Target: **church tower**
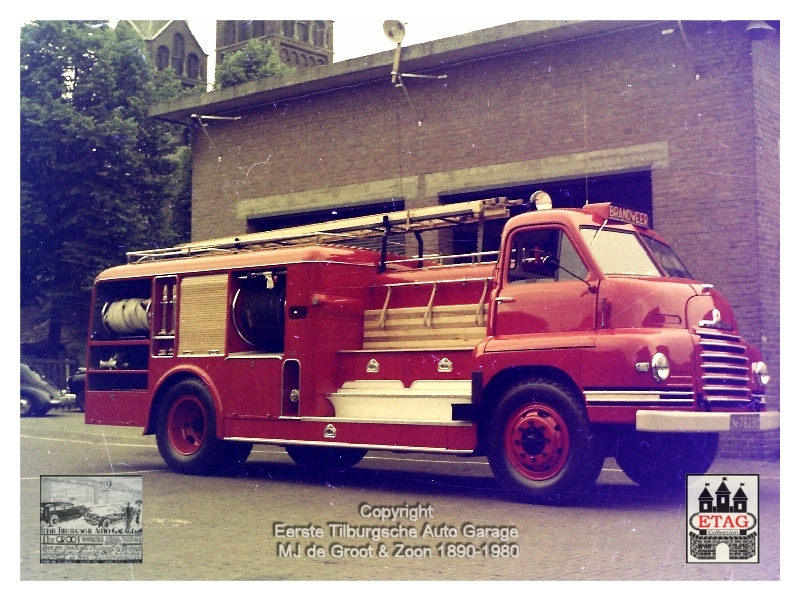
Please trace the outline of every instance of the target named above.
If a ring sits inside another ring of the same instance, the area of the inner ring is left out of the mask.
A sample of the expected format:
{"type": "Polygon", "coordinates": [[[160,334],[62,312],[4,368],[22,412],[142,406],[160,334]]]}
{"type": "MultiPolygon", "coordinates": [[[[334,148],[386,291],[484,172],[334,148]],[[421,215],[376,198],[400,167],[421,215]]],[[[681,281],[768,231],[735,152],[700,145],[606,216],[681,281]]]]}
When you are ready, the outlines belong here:
{"type": "Polygon", "coordinates": [[[333,21],[275,21],[216,21],[216,64],[221,64],[226,54],[240,50],[252,39],[260,39],[273,45],[284,64],[301,69],[330,64],[333,59],[333,21]]]}

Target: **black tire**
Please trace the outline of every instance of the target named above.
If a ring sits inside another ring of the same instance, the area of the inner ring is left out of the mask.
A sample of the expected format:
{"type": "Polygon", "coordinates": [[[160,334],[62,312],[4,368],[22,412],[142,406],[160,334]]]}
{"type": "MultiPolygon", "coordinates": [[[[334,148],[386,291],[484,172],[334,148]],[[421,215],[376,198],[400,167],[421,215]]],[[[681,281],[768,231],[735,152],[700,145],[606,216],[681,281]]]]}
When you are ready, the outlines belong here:
{"type": "Polygon", "coordinates": [[[51,516],[49,520],[49,524],[51,527],[55,527],[59,522],[59,520],[58,516],[54,514],[54,515],[51,516]]]}
{"type": "Polygon", "coordinates": [[[109,528],[111,524],[110,519],[106,518],[102,520],[101,524],[101,528],[106,529],[108,529],[109,528]]]}
{"type": "Polygon", "coordinates": [[[156,436],[159,450],[167,465],[176,472],[195,475],[215,474],[224,471],[237,468],[244,464],[252,448],[252,444],[220,440],[217,435],[216,413],[209,391],[203,383],[195,379],[188,379],[174,385],[167,393],[159,411],[156,436]]]}
{"type": "Polygon", "coordinates": [[[487,452],[490,465],[495,475],[504,486],[529,500],[549,502],[569,501],[583,493],[595,482],[601,471],[604,458],[599,437],[593,434],[584,409],[578,398],[566,388],[550,380],[533,380],[520,383],[509,389],[500,400],[488,427],[487,452]]]}
{"type": "Polygon", "coordinates": [[[635,431],[632,427],[620,430],[615,458],[620,467],[627,476],[641,486],[654,489],[671,490],[684,490],[685,474],[702,474],[708,471],[716,456],[719,440],[719,433],[656,433],[635,431]]]}
{"type": "Polygon", "coordinates": [[[38,416],[41,406],[39,402],[35,398],[24,393],[22,393],[20,397],[20,417],[29,417],[38,416]]]}
{"type": "Polygon", "coordinates": [[[76,407],[80,412],[85,413],[85,391],[81,391],[76,394],[76,398],[75,403],[76,407]]]}
{"type": "Polygon", "coordinates": [[[368,451],[356,448],[334,447],[330,448],[315,446],[291,445],[286,447],[287,452],[294,462],[308,471],[319,472],[342,471],[354,466],[363,459],[368,451]]]}

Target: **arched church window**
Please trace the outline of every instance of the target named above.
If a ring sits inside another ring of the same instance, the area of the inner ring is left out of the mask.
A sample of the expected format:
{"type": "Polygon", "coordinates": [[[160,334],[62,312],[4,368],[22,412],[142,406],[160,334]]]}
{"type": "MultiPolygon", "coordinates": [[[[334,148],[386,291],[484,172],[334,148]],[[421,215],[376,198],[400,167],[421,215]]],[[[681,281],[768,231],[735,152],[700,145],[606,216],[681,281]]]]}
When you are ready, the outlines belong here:
{"type": "Polygon", "coordinates": [[[183,35],[179,33],[175,33],[173,37],[172,60],[172,69],[179,75],[183,75],[184,69],[185,43],[183,35]]]}
{"type": "Polygon", "coordinates": [[[195,53],[190,53],[187,58],[187,76],[191,79],[199,79],[199,70],[200,62],[198,57],[195,53]]]}
{"type": "Polygon", "coordinates": [[[156,64],[158,71],[162,71],[166,69],[169,65],[170,61],[170,54],[169,50],[166,46],[162,45],[158,47],[156,57],[156,64]]]}

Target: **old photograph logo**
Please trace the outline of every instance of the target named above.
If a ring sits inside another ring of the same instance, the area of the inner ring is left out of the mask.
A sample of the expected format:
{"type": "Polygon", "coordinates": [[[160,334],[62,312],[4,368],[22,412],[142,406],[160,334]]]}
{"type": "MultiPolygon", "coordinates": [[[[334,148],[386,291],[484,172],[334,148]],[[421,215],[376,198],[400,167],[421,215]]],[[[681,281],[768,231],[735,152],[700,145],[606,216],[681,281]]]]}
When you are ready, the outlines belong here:
{"type": "Polygon", "coordinates": [[[107,477],[68,475],[40,477],[40,563],[141,563],[143,522],[142,511],[142,477],[128,475],[107,477]]]}
{"type": "Polygon", "coordinates": [[[758,475],[687,475],[687,496],[686,500],[687,520],[687,563],[711,562],[724,563],[758,563],[758,498],[759,482],[758,475]]]}

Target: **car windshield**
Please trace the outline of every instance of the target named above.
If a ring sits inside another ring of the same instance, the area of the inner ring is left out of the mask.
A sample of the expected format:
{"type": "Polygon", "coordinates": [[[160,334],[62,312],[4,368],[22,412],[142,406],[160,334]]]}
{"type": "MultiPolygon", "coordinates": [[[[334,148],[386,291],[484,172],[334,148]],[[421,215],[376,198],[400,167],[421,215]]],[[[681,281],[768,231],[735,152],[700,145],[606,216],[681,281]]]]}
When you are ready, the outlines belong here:
{"type": "Polygon", "coordinates": [[[661,273],[642,244],[637,235],[630,231],[591,227],[585,227],[580,229],[583,237],[603,272],[608,275],[626,275],[660,277],[661,273]]]}
{"type": "Polygon", "coordinates": [[[642,236],[643,239],[658,263],[667,274],[668,276],[672,277],[688,279],[694,279],[691,274],[671,247],[655,239],[646,236],[642,236]]]}

